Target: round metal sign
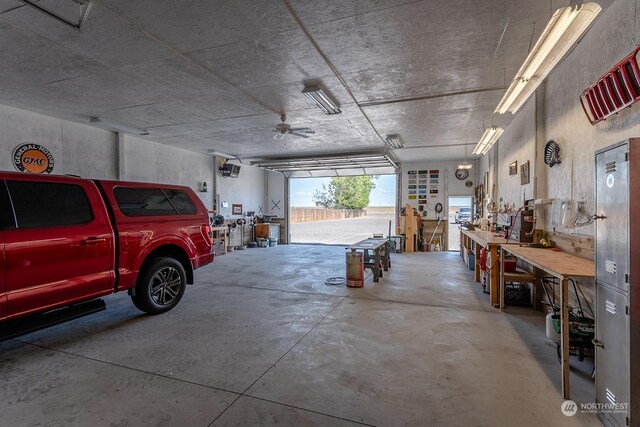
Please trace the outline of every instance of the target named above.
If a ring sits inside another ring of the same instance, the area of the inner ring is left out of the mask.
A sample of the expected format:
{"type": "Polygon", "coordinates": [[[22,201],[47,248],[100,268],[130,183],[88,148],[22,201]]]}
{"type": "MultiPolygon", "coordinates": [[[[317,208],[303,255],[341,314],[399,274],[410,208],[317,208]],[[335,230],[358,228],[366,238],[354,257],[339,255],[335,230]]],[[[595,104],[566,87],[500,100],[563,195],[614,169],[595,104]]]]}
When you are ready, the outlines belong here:
{"type": "Polygon", "coordinates": [[[14,166],[18,171],[36,173],[51,173],[54,167],[54,159],[52,153],[46,148],[40,145],[31,143],[26,143],[18,146],[14,149],[12,158],[14,166]]]}

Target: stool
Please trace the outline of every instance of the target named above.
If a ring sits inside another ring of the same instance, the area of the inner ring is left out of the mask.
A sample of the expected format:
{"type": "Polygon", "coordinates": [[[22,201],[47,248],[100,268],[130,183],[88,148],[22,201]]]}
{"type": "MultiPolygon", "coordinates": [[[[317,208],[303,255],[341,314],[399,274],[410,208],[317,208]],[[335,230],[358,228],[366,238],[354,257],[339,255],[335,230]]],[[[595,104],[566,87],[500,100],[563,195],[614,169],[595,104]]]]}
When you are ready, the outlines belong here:
{"type": "MultiPolygon", "coordinates": [[[[511,285],[518,283],[519,284],[533,284],[537,281],[533,274],[523,271],[517,270],[514,272],[503,272],[503,283],[500,290],[500,308],[503,309],[505,305],[505,289],[508,284],[511,285]]],[[[531,302],[529,298],[529,304],[531,302]]]]}

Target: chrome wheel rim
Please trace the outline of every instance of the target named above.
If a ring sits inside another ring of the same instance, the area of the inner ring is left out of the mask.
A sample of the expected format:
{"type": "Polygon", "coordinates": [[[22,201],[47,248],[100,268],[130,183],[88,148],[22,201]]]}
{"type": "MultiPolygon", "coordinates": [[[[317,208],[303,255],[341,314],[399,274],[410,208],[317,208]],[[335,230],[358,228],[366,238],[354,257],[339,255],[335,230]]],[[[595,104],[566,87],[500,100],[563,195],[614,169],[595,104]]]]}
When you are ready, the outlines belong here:
{"type": "Polygon", "coordinates": [[[150,292],[152,300],[157,304],[162,305],[169,305],[176,299],[179,294],[180,289],[182,285],[182,279],[178,270],[172,267],[164,267],[157,271],[151,281],[150,292]]]}

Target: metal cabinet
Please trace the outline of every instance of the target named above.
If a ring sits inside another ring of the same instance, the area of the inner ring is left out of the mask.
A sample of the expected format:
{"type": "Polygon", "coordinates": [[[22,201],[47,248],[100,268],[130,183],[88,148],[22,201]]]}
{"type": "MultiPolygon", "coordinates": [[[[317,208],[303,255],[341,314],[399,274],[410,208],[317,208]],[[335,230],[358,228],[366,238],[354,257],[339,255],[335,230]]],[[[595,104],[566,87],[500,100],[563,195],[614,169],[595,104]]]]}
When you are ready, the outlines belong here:
{"type": "MultiPolygon", "coordinates": [[[[596,401],[605,404],[629,403],[629,336],[629,316],[627,315],[628,301],[627,295],[619,290],[598,282],[596,291],[597,305],[596,310],[597,326],[596,357],[597,361],[596,378],[596,401]]],[[[610,425],[621,426],[626,426],[626,418],[628,414],[621,412],[617,413],[602,413],[610,425]]]]}
{"type": "Polygon", "coordinates": [[[605,426],[640,426],[640,323],[637,316],[640,311],[640,226],[637,219],[630,216],[640,214],[640,139],[630,139],[597,152],[595,162],[596,174],[596,336],[594,342],[596,346],[596,401],[605,407],[598,413],[605,426]]]}
{"type": "Polygon", "coordinates": [[[628,291],[625,276],[628,272],[629,203],[629,193],[628,146],[624,144],[601,152],[597,155],[596,166],[596,193],[597,197],[596,208],[597,216],[601,217],[597,224],[596,243],[597,247],[596,258],[596,279],[601,282],[628,291]]]}

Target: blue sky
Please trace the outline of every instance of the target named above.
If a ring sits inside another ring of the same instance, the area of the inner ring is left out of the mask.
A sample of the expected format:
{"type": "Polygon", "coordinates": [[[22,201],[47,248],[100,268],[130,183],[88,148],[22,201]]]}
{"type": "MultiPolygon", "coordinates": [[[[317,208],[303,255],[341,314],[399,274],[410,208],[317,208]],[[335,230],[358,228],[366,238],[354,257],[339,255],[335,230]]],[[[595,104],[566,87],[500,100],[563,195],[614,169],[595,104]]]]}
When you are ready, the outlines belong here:
{"type": "MultiPolygon", "coordinates": [[[[290,207],[302,207],[315,206],[312,197],[315,190],[321,189],[323,184],[328,184],[332,178],[301,178],[290,180],[290,207]]],[[[395,206],[396,180],[396,175],[381,175],[375,182],[377,187],[371,191],[369,206],[395,206]]]]}

